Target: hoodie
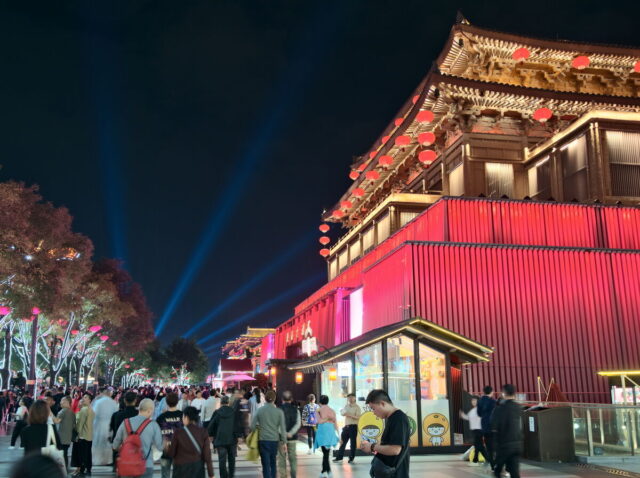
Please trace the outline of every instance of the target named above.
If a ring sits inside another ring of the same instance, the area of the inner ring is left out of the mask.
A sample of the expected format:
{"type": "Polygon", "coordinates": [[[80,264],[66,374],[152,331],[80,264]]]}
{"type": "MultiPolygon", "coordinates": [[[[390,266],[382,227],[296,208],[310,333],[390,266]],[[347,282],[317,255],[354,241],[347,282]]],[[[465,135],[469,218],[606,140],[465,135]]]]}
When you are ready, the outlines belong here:
{"type": "Polygon", "coordinates": [[[235,421],[235,413],[233,408],[227,405],[224,405],[214,412],[208,427],[209,436],[213,437],[214,447],[225,446],[232,446],[237,444],[237,437],[235,421]]]}

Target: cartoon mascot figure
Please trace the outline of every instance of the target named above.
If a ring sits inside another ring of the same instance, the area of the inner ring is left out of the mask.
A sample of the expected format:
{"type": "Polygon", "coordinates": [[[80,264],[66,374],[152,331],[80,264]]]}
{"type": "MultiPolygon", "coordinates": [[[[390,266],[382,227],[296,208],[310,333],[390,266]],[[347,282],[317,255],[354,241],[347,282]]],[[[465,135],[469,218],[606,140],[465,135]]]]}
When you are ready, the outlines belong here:
{"type": "Polygon", "coordinates": [[[361,415],[358,424],[359,434],[361,439],[373,443],[378,443],[382,434],[384,426],[384,422],[379,418],[375,416],[373,412],[367,411],[361,415]]]}
{"type": "Polygon", "coordinates": [[[429,437],[429,442],[430,446],[445,446],[449,445],[449,438],[446,434],[449,428],[449,421],[442,413],[433,413],[428,415],[427,415],[423,421],[423,426],[424,430],[429,437]]]}

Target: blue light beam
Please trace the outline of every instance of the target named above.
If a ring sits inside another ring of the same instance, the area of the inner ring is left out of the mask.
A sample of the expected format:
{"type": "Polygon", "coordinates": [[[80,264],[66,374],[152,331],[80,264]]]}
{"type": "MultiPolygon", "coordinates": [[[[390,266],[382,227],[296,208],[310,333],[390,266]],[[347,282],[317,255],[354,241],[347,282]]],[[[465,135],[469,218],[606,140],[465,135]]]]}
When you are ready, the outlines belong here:
{"type": "Polygon", "coordinates": [[[227,308],[253,289],[277,271],[292,259],[307,246],[315,235],[308,233],[296,240],[290,247],[286,248],[286,251],[265,267],[263,268],[247,282],[230,295],[221,303],[214,308],[204,317],[200,320],[184,334],[184,337],[189,337],[215,318],[227,308]]]}
{"type": "Polygon", "coordinates": [[[308,290],[311,286],[315,285],[327,277],[325,273],[319,273],[289,289],[285,292],[265,302],[254,308],[249,312],[229,322],[222,327],[218,328],[213,332],[197,341],[198,344],[201,345],[206,342],[219,335],[226,330],[242,323],[249,319],[254,317],[291,298],[303,291],[308,290]]]}

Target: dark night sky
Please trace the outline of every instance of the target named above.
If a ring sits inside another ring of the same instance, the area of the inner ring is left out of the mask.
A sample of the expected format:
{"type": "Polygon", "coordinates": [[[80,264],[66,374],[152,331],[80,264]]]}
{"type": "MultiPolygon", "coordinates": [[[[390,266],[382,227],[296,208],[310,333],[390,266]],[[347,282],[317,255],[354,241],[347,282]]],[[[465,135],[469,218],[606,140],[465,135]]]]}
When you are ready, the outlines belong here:
{"type": "Polygon", "coordinates": [[[0,140],[2,147],[0,180],[14,179],[39,184],[45,199],[68,207],[75,218],[75,228],[95,241],[96,257],[121,256],[135,279],[141,283],[158,321],[212,217],[228,212],[215,239],[161,336],[163,343],[181,334],[284,253],[300,246],[280,267],[193,335],[199,338],[233,321],[261,304],[315,276],[315,283],[250,319],[225,330],[206,345],[235,337],[247,326],[275,325],[291,315],[294,305],[322,283],[316,276],[325,270],[317,242],[320,212],[334,203],[349,185],[348,169],[352,156],[364,153],[421,80],[443,46],[458,8],[476,25],[536,36],[639,46],[637,31],[640,3],[569,1],[540,2],[490,1],[358,1],[324,2],[290,1],[130,1],[111,2],[3,2],[0,11],[0,140]]]}

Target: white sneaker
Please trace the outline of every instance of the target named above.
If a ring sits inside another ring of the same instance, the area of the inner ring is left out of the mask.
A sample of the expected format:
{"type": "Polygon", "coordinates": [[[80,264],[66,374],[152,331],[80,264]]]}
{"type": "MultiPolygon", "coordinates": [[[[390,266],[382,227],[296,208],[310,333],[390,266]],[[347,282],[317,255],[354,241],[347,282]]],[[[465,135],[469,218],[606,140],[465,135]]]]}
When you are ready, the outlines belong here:
{"type": "Polygon", "coordinates": [[[15,449],[15,446],[9,446],[8,449],[13,450],[15,449]]]}
{"type": "Polygon", "coordinates": [[[328,472],[326,476],[328,477],[326,478],[333,478],[332,472],[328,472]]]}
{"type": "Polygon", "coordinates": [[[311,455],[313,453],[311,449],[310,449],[307,451],[307,455],[311,455]]]}
{"type": "Polygon", "coordinates": [[[320,472],[319,478],[328,478],[328,476],[326,472],[322,472],[321,474],[320,472]]]}

